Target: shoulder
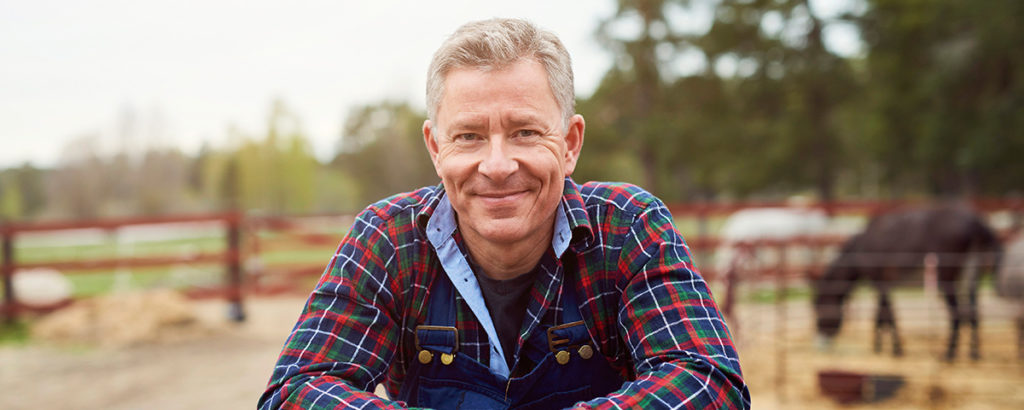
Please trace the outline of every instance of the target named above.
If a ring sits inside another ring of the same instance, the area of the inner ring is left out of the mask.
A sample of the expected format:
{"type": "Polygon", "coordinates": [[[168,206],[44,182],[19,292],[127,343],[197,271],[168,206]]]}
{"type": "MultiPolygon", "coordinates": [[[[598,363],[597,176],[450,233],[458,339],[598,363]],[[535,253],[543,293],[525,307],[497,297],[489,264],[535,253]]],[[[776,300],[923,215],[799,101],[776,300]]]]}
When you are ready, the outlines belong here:
{"type": "Polygon", "coordinates": [[[432,208],[440,194],[441,190],[439,186],[429,186],[407,192],[396,194],[371,204],[361,212],[361,215],[370,216],[385,221],[392,221],[396,219],[412,218],[409,222],[414,222],[413,219],[423,210],[428,207],[432,208]]]}
{"type": "Polygon", "coordinates": [[[442,190],[436,186],[430,186],[407,192],[396,194],[371,204],[365,208],[357,215],[349,232],[350,236],[375,238],[383,236],[392,241],[404,242],[414,240],[420,237],[417,223],[421,215],[431,212],[442,190]]]}
{"type": "Polygon", "coordinates": [[[663,207],[662,202],[655,196],[639,186],[627,183],[617,182],[599,182],[591,181],[580,186],[580,194],[588,210],[595,208],[606,208],[613,212],[631,216],[635,216],[647,210],[652,206],[663,207]]]}

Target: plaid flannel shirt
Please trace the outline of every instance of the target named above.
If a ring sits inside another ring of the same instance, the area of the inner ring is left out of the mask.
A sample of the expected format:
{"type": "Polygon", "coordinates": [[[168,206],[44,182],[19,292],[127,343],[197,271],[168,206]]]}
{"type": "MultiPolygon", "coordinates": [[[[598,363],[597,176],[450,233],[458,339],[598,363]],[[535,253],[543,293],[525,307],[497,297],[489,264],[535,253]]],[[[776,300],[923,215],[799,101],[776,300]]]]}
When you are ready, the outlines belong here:
{"type": "MultiPolygon", "coordinates": [[[[729,332],[704,280],[692,265],[688,248],[674,226],[669,211],[656,197],[633,185],[590,182],[581,186],[566,177],[562,204],[572,231],[571,245],[563,258],[574,257],[581,312],[597,348],[627,381],[620,390],[584,403],[579,407],[750,408],[750,397],[729,332]]],[[[315,288],[284,347],[259,406],[265,408],[399,407],[402,403],[385,401],[371,393],[375,385],[384,381],[391,396],[396,396],[411,360],[416,360],[414,327],[424,322],[431,281],[446,278],[424,230],[439,201],[445,199],[441,185],[394,196],[372,205],[359,214],[315,288]]],[[[541,272],[533,289],[523,329],[535,329],[538,323],[553,324],[560,318],[561,270],[541,272]]],[[[456,296],[456,321],[459,332],[460,351],[487,366],[490,352],[487,336],[462,298],[456,296]]],[[[520,344],[529,335],[520,334],[520,344]]]]}

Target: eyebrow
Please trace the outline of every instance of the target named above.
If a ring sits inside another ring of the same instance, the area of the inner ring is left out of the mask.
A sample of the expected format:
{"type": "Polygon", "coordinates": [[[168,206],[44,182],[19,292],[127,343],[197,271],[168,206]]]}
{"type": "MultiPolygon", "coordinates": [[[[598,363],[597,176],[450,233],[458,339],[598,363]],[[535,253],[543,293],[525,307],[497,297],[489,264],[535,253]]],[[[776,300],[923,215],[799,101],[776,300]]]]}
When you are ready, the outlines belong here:
{"type": "Polygon", "coordinates": [[[461,115],[454,119],[448,128],[449,132],[455,132],[465,130],[479,130],[487,127],[488,120],[486,116],[478,115],[461,115]]]}
{"type": "Polygon", "coordinates": [[[507,123],[514,128],[526,125],[544,125],[542,118],[538,116],[533,114],[520,113],[516,113],[508,116],[507,123]]]}

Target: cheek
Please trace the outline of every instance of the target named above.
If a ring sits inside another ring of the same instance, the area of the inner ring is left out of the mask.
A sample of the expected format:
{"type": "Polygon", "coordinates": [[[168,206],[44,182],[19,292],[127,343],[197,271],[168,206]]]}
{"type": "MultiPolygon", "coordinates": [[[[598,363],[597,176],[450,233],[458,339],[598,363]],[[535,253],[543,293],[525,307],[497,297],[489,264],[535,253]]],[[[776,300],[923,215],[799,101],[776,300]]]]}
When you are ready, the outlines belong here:
{"type": "Polygon", "coordinates": [[[460,156],[451,156],[438,161],[437,172],[440,178],[448,185],[453,185],[446,188],[450,189],[457,188],[462,186],[471,179],[476,170],[476,166],[473,160],[460,156]]]}

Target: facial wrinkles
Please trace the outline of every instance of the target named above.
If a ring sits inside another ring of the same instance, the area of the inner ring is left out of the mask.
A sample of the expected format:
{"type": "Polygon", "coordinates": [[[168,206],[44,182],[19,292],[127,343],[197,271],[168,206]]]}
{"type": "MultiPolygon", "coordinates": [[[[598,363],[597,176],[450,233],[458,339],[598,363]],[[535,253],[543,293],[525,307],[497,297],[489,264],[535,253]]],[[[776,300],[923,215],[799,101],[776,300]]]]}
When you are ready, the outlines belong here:
{"type": "MultiPolygon", "coordinates": [[[[524,161],[528,158],[532,160],[543,157],[557,162],[558,171],[564,171],[562,162],[565,148],[564,136],[560,135],[558,121],[546,121],[531,113],[515,112],[498,114],[490,116],[469,112],[463,112],[452,122],[452,126],[439,135],[439,156],[442,161],[452,161],[460,164],[457,168],[467,171],[476,171],[481,162],[497,160],[515,162],[516,168],[530,165],[531,161],[524,161]],[[462,141],[458,139],[464,134],[475,134],[479,141],[462,141]],[[519,135],[523,130],[537,135],[519,135]],[[469,162],[476,162],[475,167],[469,162]]],[[[494,181],[502,185],[515,186],[521,175],[518,169],[505,179],[513,184],[505,184],[500,181],[494,181]]]]}

